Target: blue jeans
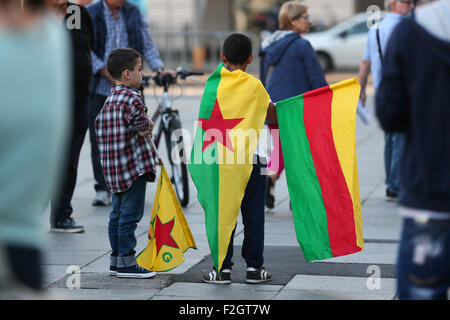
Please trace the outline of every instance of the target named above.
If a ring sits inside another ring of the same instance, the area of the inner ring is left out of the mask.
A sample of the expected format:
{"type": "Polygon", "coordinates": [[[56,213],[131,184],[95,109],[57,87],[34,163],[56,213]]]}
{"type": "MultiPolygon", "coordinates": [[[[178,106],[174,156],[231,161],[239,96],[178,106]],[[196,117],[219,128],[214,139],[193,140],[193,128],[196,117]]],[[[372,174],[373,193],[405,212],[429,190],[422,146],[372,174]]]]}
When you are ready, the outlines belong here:
{"type": "Polygon", "coordinates": [[[399,252],[397,266],[397,284],[398,296],[400,300],[436,300],[447,299],[447,291],[450,285],[450,220],[431,220],[426,223],[419,222],[411,218],[404,218],[403,223],[403,228],[400,241],[399,252]]]}
{"type": "Polygon", "coordinates": [[[111,257],[111,266],[115,266],[119,268],[132,266],[136,264],[135,253],[136,240],[135,233],[138,224],[143,217],[145,200],[146,186],[146,174],[139,177],[131,187],[125,192],[112,194],[112,210],[109,221],[108,230],[109,239],[112,250],[111,257]]]}
{"type": "Polygon", "coordinates": [[[385,133],[385,140],[384,159],[385,163],[386,183],[387,189],[391,192],[398,193],[400,184],[400,171],[401,159],[403,152],[405,141],[405,133],[385,133]]]}

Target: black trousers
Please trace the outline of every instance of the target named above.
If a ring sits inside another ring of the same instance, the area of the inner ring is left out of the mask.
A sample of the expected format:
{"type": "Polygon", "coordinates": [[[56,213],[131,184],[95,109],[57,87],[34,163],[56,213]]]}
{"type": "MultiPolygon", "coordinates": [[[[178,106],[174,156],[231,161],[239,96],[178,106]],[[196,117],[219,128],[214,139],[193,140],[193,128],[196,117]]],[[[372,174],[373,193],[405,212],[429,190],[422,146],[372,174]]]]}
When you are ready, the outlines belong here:
{"type": "Polygon", "coordinates": [[[91,160],[93,168],[94,178],[96,182],[94,186],[96,191],[109,191],[106,184],[102,169],[97,141],[96,139],[95,126],[95,120],[97,116],[103,107],[104,103],[107,98],[108,97],[96,94],[92,94],[90,98],[89,109],[89,129],[91,148],[91,160]]]}
{"type": "Polygon", "coordinates": [[[71,216],[73,209],[71,203],[76,183],[77,177],[78,165],[80,153],[88,127],[88,99],[81,101],[75,101],[73,105],[72,122],[72,130],[69,139],[70,142],[66,150],[63,170],[61,173],[61,186],[58,193],[51,199],[51,224],[62,221],[71,216]]]}
{"type": "Polygon", "coordinates": [[[10,265],[9,266],[16,280],[22,284],[36,290],[41,290],[43,283],[42,254],[40,250],[35,248],[17,245],[5,245],[5,257],[7,261],[4,262],[10,265]]]}
{"type": "MultiPolygon", "coordinates": [[[[265,174],[266,163],[262,163],[259,157],[256,157],[251,176],[247,185],[241,205],[241,210],[244,227],[244,237],[241,256],[246,260],[247,267],[259,268],[263,265],[264,259],[263,255],[264,247],[264,234],[265,212],[265,203],[267,176],[265,174]]],[[[232,233],[227,253],[222,265],[222,269],[231,269],[233,264],[232,262],[235,228],[232,233]]]]}

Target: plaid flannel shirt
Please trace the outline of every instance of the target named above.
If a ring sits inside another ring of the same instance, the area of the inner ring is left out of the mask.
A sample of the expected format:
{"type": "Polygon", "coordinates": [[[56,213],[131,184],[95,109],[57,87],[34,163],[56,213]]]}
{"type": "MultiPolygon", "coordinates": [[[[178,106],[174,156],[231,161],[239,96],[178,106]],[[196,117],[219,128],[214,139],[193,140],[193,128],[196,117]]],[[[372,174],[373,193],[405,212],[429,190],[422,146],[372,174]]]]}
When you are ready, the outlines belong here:
{"type": "Polygon", "coordinates": [[[116,85],[111,88],[111,92],[95,121],[95,127],[101,162],[106,183],[111,192],[116,193],[127,191],[140,175],[154,171],[155,164],[150,146],[145,139],[138,134],[138,132],[147,130],[150,126],[150,122],[147,116],[148,110],[144,103],[140,94],[137,90],[121,85],[116,85]]]}

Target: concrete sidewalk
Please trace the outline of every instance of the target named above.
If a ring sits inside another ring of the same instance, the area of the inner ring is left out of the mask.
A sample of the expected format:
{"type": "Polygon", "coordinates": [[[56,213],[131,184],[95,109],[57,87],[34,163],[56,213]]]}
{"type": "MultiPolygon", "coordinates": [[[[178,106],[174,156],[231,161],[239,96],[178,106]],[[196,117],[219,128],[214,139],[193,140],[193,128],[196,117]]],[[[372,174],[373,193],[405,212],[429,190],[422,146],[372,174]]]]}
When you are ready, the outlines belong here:
{"type": "MultiPolygon", "coordinates": [[[[67,234],[49,233],[44,265],[46,286],[53,299],[103,299],[134,300],[149,299],[162,300],[167,299],[234,300],[313,299],[318,300],[327,299],[384,300],[393,299],[395,295],[395,265],[400,226],[396,203],[386,201],[385,195],[383,153],[384,141],[383,134],[375,119],[367,127],[357,117],[357,149],[365,247],[361,253],[315,262],[306,262],[297,242],[290,210],[286,180],[284,174],[276,186],[276,207],[266,214],[265,241],[265,266],[273,275],[273,281],[258,285],[245,284],[244,276],[245,268],[240,252],[243,237],[242,224],[239,219],[235,242],[234,263],[231,285],[223,286],[202,283],[200,270],[211,268],[212,262],[205,231],[203,211],[197,200],[196,191],[192,182],[190,186],[190,202],[184,212],[196,242],[198,249],[185,252],[186,261],[180,266],[169,272],[158,274],[155,278],[146,280],[124,279],[108,276],[110,251],[107,230],[108,218],[111,207],[91,207],[94,195],[89,139],[85,141],[80,160],[78,181],[73,200],[74,216],[77,223],[85,226],[85,234],[67,234]],[[80,274],[68,275],[72,270],[78,270],[80,274]]],[[[195,118],[198,114],[199,98],[186,98],[175,101],[175,106],[179,109],[184,127],[193,135],[195,118]]],[[[148,184],[145,214],[136,231],[138,241],[136,251],[140,252],[147,245],[147,233],[155,188],[154,184],[148,184]]],[[[43,221],[47,230],[50,230],[48,210],[43,221]]]]}

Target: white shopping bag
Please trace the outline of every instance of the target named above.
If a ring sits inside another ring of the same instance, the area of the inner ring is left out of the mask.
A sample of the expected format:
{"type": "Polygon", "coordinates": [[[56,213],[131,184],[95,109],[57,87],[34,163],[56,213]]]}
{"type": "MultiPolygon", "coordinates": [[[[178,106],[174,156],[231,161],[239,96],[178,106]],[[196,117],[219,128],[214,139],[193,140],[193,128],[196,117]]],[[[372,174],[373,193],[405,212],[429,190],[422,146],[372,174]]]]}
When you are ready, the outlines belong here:
{"type": "Polygon", "coordinates": [[[370,108],[366,105],[364,105],[360,98],[357,106],[357,113],[363,122],[364,124],[369,125],[371,121],[372,115],[370,108]]]}

